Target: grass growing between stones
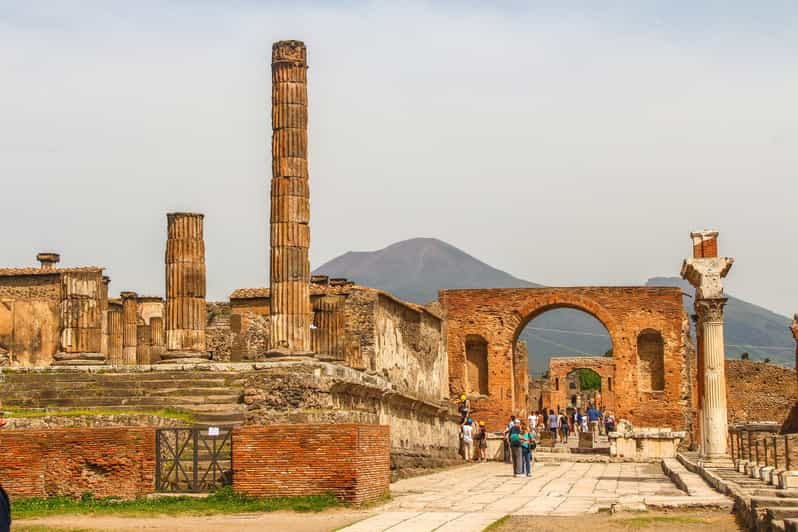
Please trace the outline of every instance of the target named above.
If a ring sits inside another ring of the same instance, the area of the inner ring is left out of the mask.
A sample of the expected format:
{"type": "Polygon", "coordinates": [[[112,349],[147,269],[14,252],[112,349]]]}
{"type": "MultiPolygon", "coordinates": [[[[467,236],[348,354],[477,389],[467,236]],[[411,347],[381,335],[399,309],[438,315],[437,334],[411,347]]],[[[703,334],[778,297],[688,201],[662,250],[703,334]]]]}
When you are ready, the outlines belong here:
{"type": "Polygon", "coordinates": [[[183,421],[187,423],[193,423],[195,419],[193,414],[169,408],[154,410],[128,409],[121,409],[101,408],[88,408],[55,410],[25,409],[5,408],[4,415],[9,418],[40,418],[52,416],[63,417],[72,417],[95,416],[106,415],[110,416],[123,415],[129,416],[138,415],[143,415],[169,419],[174,419],[183,421]]]}
{"type": "Polygon", "coordinates": [[[136,516],[151,515],[203,515],[266,512],[289,510],[297,512],[316,512],[345,505],[331,494],[297,497],[260,498],[235,493],[231,488],[227,487],[203,498],[185,496],[140,498],[129,500],[124,500],[109,498],[95,498],[88,494],[79,499],[63,497],[20,499],[12,501],[12,514],[14,519],[36,518],[62,514],[79,514],[136,516]]]}

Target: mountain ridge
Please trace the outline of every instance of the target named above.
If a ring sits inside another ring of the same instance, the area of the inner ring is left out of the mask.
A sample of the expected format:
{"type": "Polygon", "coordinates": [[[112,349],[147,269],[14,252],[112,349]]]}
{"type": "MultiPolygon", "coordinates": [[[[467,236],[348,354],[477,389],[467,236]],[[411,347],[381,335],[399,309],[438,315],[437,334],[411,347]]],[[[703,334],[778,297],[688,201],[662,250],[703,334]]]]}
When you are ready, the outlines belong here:
{"type": "MultiPolygon", "coordinates": [[[[384,290],[410,302],[425,304],[437,299],[438,290],[464,288],[532,288],[545,286],[509,274],[442,240],[430,236],[401,240],[376,251],[349,251],[319,266],[313,273],[348,278],[360,284],[384,290]]],[[[612,346],[606,330],[598,320],[584,312],[571,309],[554,309],[535,318],[522,332],[521,338],[527,342],[530,358],[530,370],[536,373],[545,372],[549,356],[563,354],[582,355],[587,354],[602,355],[612,346]]],[[[752,359],[769,359],[776,363],[794,367],[794,348],[789,330],[790,319],[757,305],[728,295],[725,332],[727,358],[737,358],[746,350],[752,359]]],[[[683,303],[691,314],[693,287],[679,277],[652,277],[643,285],[678,287],[684,292],[683,303]]]]}

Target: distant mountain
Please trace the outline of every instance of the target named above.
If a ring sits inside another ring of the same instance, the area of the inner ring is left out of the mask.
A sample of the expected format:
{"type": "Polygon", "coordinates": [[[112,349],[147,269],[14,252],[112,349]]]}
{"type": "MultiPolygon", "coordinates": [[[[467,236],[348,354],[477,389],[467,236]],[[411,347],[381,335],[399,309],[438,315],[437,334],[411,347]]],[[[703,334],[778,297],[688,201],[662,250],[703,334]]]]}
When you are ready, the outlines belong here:
{"type": "MultiPolygon", "coordinates": [[[[518,288],[543,286],[513,276],[489,265],[453,246],[435,238],[415,238],[393,244],[383,249],[371,252],[348,252],[320,266],[312,273],[348,278],[360,284],[385,290],[403,299],[421,304],[436,300],[438,289],[471,288],[518,288]]],[[[528,324],[520,337],[528,344],[530,372],[541,373],[547,369],[548,359],[551,355],[604,354],[611,346],[606,330],[600,322],[588,314],[570,309],[556,309],[545,313],[528,324]]],[[[748,346],[766,346],[789,347],[793,342],[788,329],[789,319],[730,296],[726,314],[726,326],[727,356],[737,359],[742,351],[748,351],[752,359],[770,358],[773,362],[794,366],[794,350],[748,346]]],[[[650,286],[676,286],[692,296],[692,287],[679,278],[652,278],[646,284],[650,286]]],[[[685,308],[692,309],[692,298],[684,296],[685,308]]]]}
{"type": "Polygon", "coordinates": [[[490,266],[455,247],[435,238],[416,238],[395,243],[379,251],[367,252],[348,252],[320,266],[312,273],[325,275],[346,277],[360,284],[385,290],[403,299],[421,304],[437,299],[439,289],[494,287],[499,288],[539,287],[540,285],[519,279],[490,266]]]}
{"type": "MultiPolygon", "coordinates": [[[[751,359],[761,360],[769,357],[773,363],[794,367],[795,363],[795,343],[789,328],[791,319],[727,294],[728,300],[725,310],[724,332],[727,358],[738,358],[744,352],[748,352],[751,359]]],[[[678,287],[686,294],[683,298],[684,305],[689,313],[693,312],[694,288],[685,280],[675,277],[658,277],[647,280],[647,286],[665,286],[678,287]]]]}

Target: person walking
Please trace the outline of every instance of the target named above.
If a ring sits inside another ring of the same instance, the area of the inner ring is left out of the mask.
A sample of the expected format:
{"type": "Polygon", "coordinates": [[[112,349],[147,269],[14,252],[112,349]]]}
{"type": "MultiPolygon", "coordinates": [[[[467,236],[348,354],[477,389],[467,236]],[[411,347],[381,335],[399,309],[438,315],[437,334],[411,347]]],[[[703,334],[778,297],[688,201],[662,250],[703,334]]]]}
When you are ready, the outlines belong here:
{"type": "Polygon", "coordinates": [[[472,421],[469,417],[462,426],[462,437],[464,452],[464,458],[466,462],[472,461],[473,455],[473,430],[472,421]]]}
{"type": "Polygon", "coordinates": [[[503,448],[504,454],[504,461],[507,465],[511,463],[511,456],[509,440],[509,432],[513,427],[516,419],[514,415],[510,415],[510,420],[503,434],[504,438],[503,448]]]}
{"type": "Polygon", "coordinates": [[[536,446],[534,431],[531,425],[527,425],[522,435],[522,474],[526,474],[527,478],[531,476],[532,460],[532,454],[536,446]]]}
{"type": "Polygon", "coordinates": [[[552,445],[557,444],[558,424],[558,416],[555,414],[553,409],[550,408],[548,418],[548,428],[551,433],[552,437],[552,445]]]}
{"type": "Polygon", "coordinates": [[[477,437],[478,449],[478,460],[484,464],[487,460],[487,432],[484,421],[480,421],[478,424],[479,430],[477,437]]]}
{"type": "Polygon", "coordinates": [[[591,404],[587,412],[587,417],[590,425],[590,429],[593,433],[594,441],[598,441],[599,435],[600,423],[601,415],[599,411],[591,404]]]}
{"type": "Polygon", "coordinates": [[[516,419],[513,426],[509,431],[509,440],[514,476],[516,477],[521,476],[522,464],[522,442],[521,440],[522,432],[520,420],[516,419]]]}
{"type": "Polygon", "coordinates": [[[561,439],[563,443],[567,445],[568,441],[568,438],[570,430],[568,418],[565,413],[561,412],[558,418],[558,422],[561,433],[561,439]]]}
{"type": "Polygon", "coordinates": [[[610,432],[614,432],[615,430],[615,420],[614,415],[610,412],[609,411],[605,417],[605,425],[606,433],[608,436],[610,432]]]}

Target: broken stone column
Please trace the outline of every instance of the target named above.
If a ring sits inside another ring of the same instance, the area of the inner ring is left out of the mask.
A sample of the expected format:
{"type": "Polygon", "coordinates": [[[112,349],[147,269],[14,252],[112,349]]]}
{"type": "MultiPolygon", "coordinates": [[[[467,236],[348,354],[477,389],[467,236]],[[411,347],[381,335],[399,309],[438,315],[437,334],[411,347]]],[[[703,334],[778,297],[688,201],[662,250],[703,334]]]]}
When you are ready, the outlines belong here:
{"type": "Polygon", "coordinates": [[[135,365],[137,362],[137,328],[138,324],[137,317],[137,293],[125,291],[120,294],[122,301],[122,327],[123,331],[122,335],[123,347],[122,364],[127,365],[135,365]]]}
{"type": "Polygon", "coordinates": [[[168,234],[165,259],[166,265],[166,300],[164,321],[166,344],[166,350],[162,355],[162,362],[187,363],[201,362],[210,358],[206,350],[205,327],[207,319],[206,310],[206,277],[203,226],[204,215],[195,213],[171,213],[167,215],[168,227],[168,234]]]}
{"type": "Polygon", "coordinates": [[[137,326],[137,340],[136,363],[140,365],[147,365],[151,364],[151,354],[150,350],[151,344],[151,326],[140,322],[137,326]]]}
{"type": "Polygon", "coordinates": [[[798,313],[795,313],[793,321],[791,325],[791,330],[794,338],[796,342],[796,368],[798,368],[798,313]]]}
{"type": "Polygon", "coordinates": [[[60,261],[60,254],[56,253],[48,252],[44,252],[42,253],[38,253],[36,257],[40,264],[41,270],[55,270],[57,265],[60,261]]]}
{"type": "Polygon", "coordinates": [[[110,280],[108,276],[103,276],[102,279],[101,290],[99,304],[100,302],[101,333],[100,352],[107,357],[109,348],[108,345],[109,340],[108,331],[108,320],[107,316],[108,312],[108,291],[110,280]]]}
{"type": "Polygon", "coordinates": [[[292,40],[275,42],[272,51],[272,168],[270,229],[271,351],[276,354],[309,354],[311,349],[310,332],[312,313],[310,298],[309,234],[309,197],[307,151],[307,73],[306,50],[304,43],[292,40]]]}
{"type": "Polygon", "coordinates": [[[101,269],[88,268],[80,270],[61,271],[61,300],[60,307],[61,339],[61,351],[54,355],[53,365],[89,365],[105,363],[105,355],[101,353],[101,341],[102,307],[101,302],[103,285],[101,269]]]}
{"type": "Polygon", "coordinates": [[[123,333],[122,306],[120,303],[110,302],[108,308],[107,314],[108,330],[108,363],[112,365],[121,365],[125,364],[124,360],[123,345],[123,333]]]}
{"type": "Polygon", "coordinates": [[[693,244],[693,258],[685,260],[682,267],[681,275],[695,287],[695,307],[698,335],[702,344],[699,348],[703,359],[703,387],[701,391],[699,415],[703,416],[702,423],[706,433],[701,435],[700,455],[703,459],[710,462],[728,460],[727,447],[727,417],[723,312],[727,300],[723,292],[722,278],[726,276],[734,261],[731,257],[717,257],[717,231],[703,231],[691,233],[693,244]]]}
{"type": "Polygon", "coordinates": [[[159,361],[164,351],[164,344],[165,340],[163,318],[153,316],[155,317],[150,318],[150,330],[151,338],[150,355],[151,363],[155,363],[159,361]]]}

